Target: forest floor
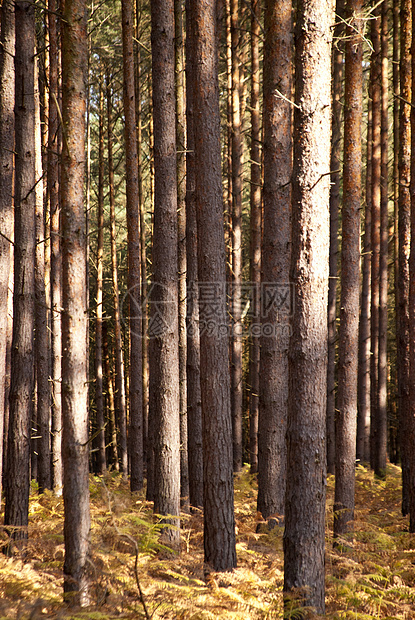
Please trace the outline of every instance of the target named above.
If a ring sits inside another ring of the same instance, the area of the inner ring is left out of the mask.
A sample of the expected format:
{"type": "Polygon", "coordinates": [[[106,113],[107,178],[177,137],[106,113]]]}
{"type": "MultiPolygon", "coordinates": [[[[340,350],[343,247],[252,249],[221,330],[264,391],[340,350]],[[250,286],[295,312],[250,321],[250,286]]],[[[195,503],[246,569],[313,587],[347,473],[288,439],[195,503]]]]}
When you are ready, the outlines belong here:
{"type": "MultiPolygon", "coordinates": [[[[203,520],[201,514],[182,515],[182,551],[176,556],[159,544],[160,523],[152,514],[150,504],[140,495],[131,495],[118,474],[107,474],[103,480],[91,476],[92,553],[91,570],[93,605],[87,610],[70,610],[62,603],[64,550],[63,541],[63,500],[48,493],[38,496],[34,487],[30,500],[29,542],[24,556],[8,558],[0,553],[0,619],[38,620],[42,618],[65,620],[97,620],[146,618],[137,585],[141,585],[148,614],[155,620],[166,619],[200,620],[209,619],[271,619],[284,617],[298,620],[303,616],[299,612],[283,613],[282,594],[283,579],[282,526],[270,530],[263,526],[256,532],[260,516],[256,511],[256,483],[245,469],[235,480],[235,502],[238,566],[235,572],[211,575],[205,583],[203,572],[203,520]]],[[[333,620],[415,619],[415,535],[408,534],[408,519],[401,516],[401,481],[399,468],[389,464],[386,481],[375,480],[373,474],[362,467],[357,468],[355,537],[339,550],[333,550],[331,531],[334,479],[329,477],[327,507],[326,585],[326,618],[333,620]]]]}

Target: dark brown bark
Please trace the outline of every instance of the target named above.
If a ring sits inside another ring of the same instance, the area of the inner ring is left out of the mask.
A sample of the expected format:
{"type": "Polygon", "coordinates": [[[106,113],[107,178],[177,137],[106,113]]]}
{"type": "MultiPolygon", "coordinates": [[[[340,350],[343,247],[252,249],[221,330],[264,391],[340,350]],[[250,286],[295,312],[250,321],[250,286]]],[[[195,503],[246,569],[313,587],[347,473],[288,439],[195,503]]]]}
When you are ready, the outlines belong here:
{"type": "Polygon", "coordinates": [[[228,336],[226,306],[226,280],[221,169],[217,39],[216,32],[216,2],[212,0],[195,0],[192,5],[194,19],[195,53],[198,58],[203,58],[206,62],[195,64],[194,125],[196,168],[196,206],[198,237],[198,254],[201,366],[201,384],[203,431],[204,495],[204,556],[207,567],[217,571],[231,570],[236,564],[234,505],[233,493],[232,422],[230,406],[230,393],[228,351],[228,336]],[[208,299],[212,294],[215,301],[213,318],[211,314],[212,306],[208,299]]]}
{"type": "Polygon", "coordinates": [[[40,107],[37,66],[35,72],[35,176],[36,180],[35,195],[36,202],[35,223],[36,246],[35,281],[35,320],[36,410],[37,436],[36,441],[37,463],[37,477],[40,493],[45,489],[51,489],[50,440],[50,418],[51,396],[49,378],[50,342],[48,326],[46,293],[45,284],[46,266],[45,255],[46,219],[44,200],[42,160],[42,145],[40,107]]]}
{"type": "Polygon", "coordinates": [[[141,293],[140,289],[141,271],[140,237],[139,202],[139,175],[137,146],[133,40],[133,9],[132,0],[122,0],[123,62],[124,90],[123,88],[124,104],[126,159],[126,189],[127,211],[128,253],[128,286],[129,308],[130,359],[129,386],[129,410],[130,414],[129,445],[131,472],[130,487],[132,491],[142,490],[143,482],[143,393],[142,372],[141,293]]]}
{"type": "Polygon", "coordinates": [[[389,123],[388,114],[388,43],[389,39],[388,26],[388,13],[389,9],[388,2],[383,2],[381,13],[381,180],[380,236],[379,259],[379,350],[378,373],[378,396],[379,402],[377,412],[378,416],[376,424],[377,430],[377,436],[375,467],[375,474],[381,478],[385,478],[386,472],[387,446],[387,385],[388,371],[387,348],[388,313],[388,243],[389,239],[388,194],[388,127],[389,123]]]}
{"type": "Polygon", "coordinates": [[[413,447],[409,436],[410,402],[409,336],[409,261],[411,230],[411,200],[409,188],[411,175],[411,122],[410,118],[411,108],[409,103],[411,99],[411,36],[412,31],[411,22],[412,17],[410,0],[401,0],[401,15],[400,25],[401,29],[400,76],[399,160],[399,268],[397,285],[398,289],[397,324],[398,405],[399,411],[401,459],[402,465],[402,512],[404,516],[409,513],[409,459],[413,447]]]}
{"type": "Polygon", "coordinates": [[[362,94],[363,77],[362,72],[363,42],[362,38],[364,26],[362,0],[346,0],[346,11],[345,78],[344,145],[342,229],[340,318],[339,335],[338,394],[336,424],[336,467],[334,511],[334,536],[343,535],[353,528],[355,493],[357,394],[359,311],[360,267],[360,223],[362,155],[361,150],[362,94]]]}
{"type": "Polygon", "coordinates": [[[175,0],[175,64],[176,86],[176,139],[177,161],[177,205],[178,227],[178,287],[179,355],[179,384],[180,406],[180,465],[181,487],[181,501],[183,506],[189,506],[189,481],[188,448],[187,390],[187,376],[186,369],[187,349],[186,326],[186,206],[186,128],[185,105],[185,88],[184,79],[185,75],[184,56],[183,23],[183,0],[175,0]]]}
{"type": "Polygon", "coordinates": [[[260,346],[260,339],[258,331],[260,324],[261,235],[262,218],[261,207],[261,182],[262,178],[261,155],[260,82],[259,47],[261,21],[261,4],[259,0],[251,0],[251,99],[250,103],[251,111],[251,145],[250,149],[251,169],[250,205],[251,209],[250,220],[250,280],[252,284],[252,312],[250,336],[249,383],[249,460],[251,473],[258,473],[258,432],[259,398],[260,346]]]}
{"type": "Polygon", "coordinates": [[[35,105],[34,97],[35,21],[34,7],[30,2],[18,1],[15,5],[16,44],[15,65],[15,176],[14,206],[15,222],[13,319],[13,333],[11,359],[10,413],[8,435],[7,472],[5,479],[5,506],[4,523],[22,529],[10,530],[11,538],[27,538],[30,471],[30,434],[33,405],[34,375],[35,279],[35,105]]]}
{"type": "Polygon", "coordinates": [[[371,105],[371,91],[369,83],[367,134],[365,194],[365,209],[362,256],[362,280],[359,331],[358,376],[358,399],[356,456],[362,463],[369,463],[370,459],[370,303],[371,297],[370,293],[371,271],[371,152],[372,146],[371,142],[372,128],[371,105]]]}
{"type": "Polygon", "coordinates": [[[87,344],[88,322],[86,288],[86,222],[84,200],[85,160],[85,133],[87,54],[87,14],[85,0],[65,0],[62,27],[62,82],[65,86],[62,96],[63,134],[62,178],[62,395],[63,431],[62,435],[63,477],[65,559],[64,566],[64,593],[69,603],[83,606],[89,603],[88,580],[88,560],[90,527],[88,463],[89,459],[88,424],[88,375],[87,344]]]}
{"type": "Polygon", "coordinates": [[[99,133],[98,156],[98,203],[97,226],[98,230],[97,239],[97,269],[96,302],[95,343],[95,390],[96,424],[98,434],[95,442],[97,450],[97,474],[103,474],[106,469],[104,405],[103,382],[103,267],[104,245],[104,174],[105,170],[104,151],[104,92],[103,75],[101,71],[99,86],[99,133]]]}
{"type": "Polygon", "coordinates": [[[194,52],[194,30],[193,15],[190,6],[191,0],[186,1],[186,115],[187,135],[186,174],[186,241],[187,263],[187,399],[188,433],[189,485],[189,495],[190,505],[201,508],[203,504],[203,467],[202,422],[200,379],[200,347],[199,324],[197,247],[197,229],[195,195],[195,178],[194,127],[194,103],[193,96],[195,75],[194,70],[195,61],[194,52]]]}
{"type": "Polygon", "coordinates": [[[327,307],[329,264],[329,195],[331,95],[330,91],[332,27],[334,20],[334,4],[325,0],[302,0],[297,4],[296,49],[295,59],[296,81],[294,121],[294,149],[291,276],[294,290],[294,307],[289,354],[289,407],[287,437],[287,476],[284,548],[284,588],[287,604],[292,595],[324,615],[324,553],[325,549],[326,423],[327,353],[327,307]]]}
{"type": "Polygon", "coordinates": [[[62,271],[60,228],[59,179],[59,153],[61,145],[60,132],[58,117],[58,61],[59,57],[58,46],[58,28],[56,11],[57,5],[56,0],[49,0],[48,24],[50,53],[49,58],[49,105],[48,136],[47,187],[50,211],[50,256],[51,274],[50,278],[51,296],[51,368],[52,400],[51,447],[52,455],[52,483],[54,491],[57,495],[62,495],[62,406],[61,383],[62,340],[61,331],[61,319],[62,293],[61,289],[62,271]]]}
{"type": "Polygon", "coordinates": [[[107,322],[103,321],[103,346],[104,372],[106,381],[107,395],[107,405],[109,425],[109,433],[112,458],[111,463],[115,470],[119,472],[119,462],[117,440],[117,432],[115,416],[115,403],[113,381],[110,363],[107,322]]]}
{"type": "Polygon", "coordinates": [[[264,90],[264,178],[263,199],[264,203],[262,257],[262,297],[259,422],[258,453],[258,509],[264,518],[276,513],[284,515],[286,467],[286,438],[288,403],[288,353],[291,307],[289,277],[290,270],[291,232],[292,126],[290,98],[292,90],[291,63],[292,31],[292,0],[278,1],[270,0],[265,7],[264,90]],[[280,305],[279,299],[286,300],[280,305]]]}
{"type": "Polygon", "coordinates": [[[177,206],[176,143],[175,120],[174,32],[174,0],[155,0],[151,5],[154,142],[155,189],[153,244],[153,280],[150,328],[150,413],[154,422],[154,512],[174,516],[171,522],[177,527],[165,530],[165,535],[173,545],[177,546],[180,541],[179,521],[180,507],[180,448],[178,300],[177,206]]]}
{"type": "Polygon", "coordinates": [[[371,58],[371,73],[370,77],[372,93],[372,134],[371,187],[371,249],[372,253],[371,270],[371,361],[370,365],[371,385],[371,414],[370,437],[370,463],[372,468],[376,469],[377,439],[377,427],[379,404],[378,379],[379,355],[379,268],[380,246],[381,164],[381,67],[380,44],[380,6],[374,10],[375,18],[371,23],[371,35],[373,50],[371,58]]]}
{"type": "Polygon", "coordinates": [[[127,433],[126,406],[123,343],[121,327],[120,305],[118,279],[118,270],[116,236],[115,207],[114,167],[113,156],[113,131],[112,108],[112,96],[110,79],[107,75],[106,93],[107,99],[107,138],[108,172],[110,215],[111,257],[113,292],[114,314],[115,358],[115,393],[116,413],[118,425],[119,437],[119,446],[120,468],[125,478],[128,472],[127,433]]]}
{"type": "Polygon", "coordinates": [[[329,272],[328,313],[328,360],[327,383],[327,422],[326,426],[327,438],[327,473],[335,474],[335,412],[336,390],[336,351],[337,329],[336,323],[337,311],[337,306],[339,243],[338,237],[340,202],[342,131],[343,108],[344,54],[344,45],[341,39],[344,29],[344,24],[341,18],[344,16],[344,0],[336,0],[336,24],[334,36],[338,39],[333,47],[333,73],[332,92],[333,106],[331,152],[330,224],[330,249],[329,272]]]}
{"type": "Polygon", "coordinates": [[[239,14],[239,0],[230,0],[231,32],[231,101],[232,115],[231,138],[232,190],[232,219],[231,310],[231,404],[233,431],[233,467],[236,472],[242,469],[242,398],[243,394],[242,371],[242,323],[241,319],[242,309],[241,287],[242,283],[242,204],[243,176],[242,169],[243,147],[241,129],[240,91],[241,86],[240,81],[239,53],[240,43],[239,14]]]}
{"type": "Polygon", "coordinates": [[[0,505],[1,503],[2,475],[3,471],[3,439],[5,428],[6,354],[8,346],[8,295],[13,229],[13,175],[14,153],[14,103],[15,97],[14,86],[15,82],[14,65],[15,31],[14,5],[3,1],[1,9],[0,79],[0,168],[2,172],[0,176],[0,320],[0,505]]]}

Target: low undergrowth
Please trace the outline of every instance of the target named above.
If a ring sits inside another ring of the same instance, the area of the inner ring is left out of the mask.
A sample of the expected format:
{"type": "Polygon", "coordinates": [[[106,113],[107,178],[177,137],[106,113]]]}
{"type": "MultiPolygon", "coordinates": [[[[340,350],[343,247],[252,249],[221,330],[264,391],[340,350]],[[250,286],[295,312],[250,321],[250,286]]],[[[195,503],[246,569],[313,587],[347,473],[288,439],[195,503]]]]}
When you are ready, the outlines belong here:
{"type": "MultiPolygon", "coordinates": [[[[63,540],[63,500],[47,492],[39,496],[34,487],[30,500],[29,538],[24,557],[18,554],[10,559],[0,554],[0,618],[75,620],[98,620],[144,618],[162,619],[204,620],[220,618],[245,620],[283,618],[282,588],[283,584],[282,527],[278,524],[270,531],[265,527],[257,528],[260,517],[256,511],[256,484],[246,468],[235,480],[235,511],[237,530],[238,569],[231,573],[210,575],[206,582],[203,573],[203,518],[200,512],[182,515],[182,545],[180,554],[175,554],[159,542],[163,526],[141,494],[130,494],[126,483],[116,473],[108,473],[103,480],[91,476],[92,552],[90,565],[92,606],[86,610],[70,610],[62,603],[64,549],[63,540]],[[146,610],[142,605],[139,587],[143,594],[146,610]]],[[[415,536],[408,533],[408,520],[400,514],[401,491],[400,468],[389,465],[386,481],[375,480],[373,474],[360,466],[357,470],[355,535],[334,551],[331,534],[334,479],[330,477],[328,483],[326,567],[326,618],[333,620],[415,620],[415,536]]],[[[284,617],[299,620],[304,613],[294,609],[284,617]]]]}

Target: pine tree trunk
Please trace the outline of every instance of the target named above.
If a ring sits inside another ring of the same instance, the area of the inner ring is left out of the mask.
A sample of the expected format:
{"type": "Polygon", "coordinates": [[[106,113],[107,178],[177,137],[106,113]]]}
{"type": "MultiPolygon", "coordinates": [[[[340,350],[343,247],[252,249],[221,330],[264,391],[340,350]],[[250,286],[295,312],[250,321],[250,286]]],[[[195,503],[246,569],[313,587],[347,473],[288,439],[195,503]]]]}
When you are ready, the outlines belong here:
{"type": "Polygon", "coordinates": [[[10,413],[8,435],[7,467],[5,481],[5,505],[4,524],[22,528],[9,531],[13,539],[27,538],[30,473],[30,433],[33,408],[34,375],[35,279],[35,194],[33,190],[35,183],[35,111],[34,88],[35,36],[35,15],[33,3],[18,0],[15,4],[16,45],[15,62],[15,171],[14,207],[15,223],[14,267],[13,332],[11,359],[10,413]]]}
{"type": "Polygon", "coordinates": [[[3,437],[7,438],[5,431],[6,356],[8,339],[8,295],[13,229],[13,175],[14,153],[14,120],[15,81],[14,64],[15,30],[14,5],[3,1],[1,9],[0,79],[0,169],[2,173],[0,177],[0,229],[2,234],[0,238],[0,506],[1,504],[2,476],[3,472],[3,437]]]}
{"type": "Polygon", "coordinates": [[[344,55],[343,50],[344,46],[340,38],[344,30],[344,23],[338,18],[344,16],[344,0],[336,0],[336,13],[338,17],[334,36],[339,38],[333,49],[333,79],[332,88],[333,108],[331,152],[330,227],[330,255],[328,305],[328,361],[327,384],[327,467],[328,473],[335,474],[335,413],[336,391],[336,351],[337,329],[336,323],[337,313],[338,269],[339,250],[338,231],[339,225],[341,165],[342,131],[343,103],[342,99],[344,75],[344,55]]]}
{"type": "Polygon", "coordinates": [[[203,466],[202,421],[200,381],[200,346],[199,323],[198,286],[197,242],[197,230],[195,192],[195,171],[194,134],[194,101],[193,97],[195,72],[194,41],[194,24],[193,15],[190,5],[191,0],[186,0],[186,114],[187,136],[186,173],[186,241],[187,263],[187,390],[188,436],[189,480],[189,498],[191,506],[201,508],[203,504],[203,466]]]}
{"type": "Polygon", "coordinates": [[[174,516],[170,521],[175,527],[166,529],[164,534],[171,544],[178,547],[180,540],[179,522],[180,506],[180,451],[178,297],[177,205],[176,143],[175,120],[174,31],[174,0],[154,0],[151,5],[154,142],[155,186],[153,247],[153,283],[151,300],[150,337],[150,411],[154,425],[154,512],[174,516]]]}
{"type": "Polygon", "coordinates": [[[110,364],[107,321],[103,321],[103,348],[104,368],[104,372],[106,380],[107,394],[107,404],[109,424],[109,432],[112,457],[111,464],[117,472],[120,468],[119,461],[117,439],[117,431],[115,415],[115,403],[113,381],[110,364]]]}
{"type": "Polygon", "coordinates": [[[249,418],[250,422],[249,431],[249,460],[251,473],[258,473],[258,432],[259,398],[260,348],[260,339],[258,331],[260,327],[260,289],[261,267],[261,232],[262,225],[261,182],[262,178],[261,153],[260,82],[259,47],[261,21],[261,4],[259,0],[251,0],[251,99],[250,103],[251,113],[251,146],[250,150],[251,170],[250,205],[251,209],[250,220],[250,278],[252,289],[252,311],[250,329],[249,387],[249,418]]]}
{"type": "Polygon", "coordinates": [[[195,51],[196,58],[204,58],[205,62],[195,64],[194,125],[196,168],[196,205],[198,241],[199,306],[200,316],[201,386],[203,429],[204,504],[204,555],[206,566],[216,571],[231,570],[236,564],[235,532],[233,486],[232,427],[228,354],[228,337],[226,305],[226,279],[221,170],[217,35],[216,26],[216,2],[212,0],[195,0],[192,5],[194,19],[195,51]]]}
{"type": "Polygon", "coordinates": [[[230,0],[231,27],[232,79],[231,101],[232,109],[232,129],[231,136],[232,146],[231,150],[232,178],[232,235],[231,320],[231,404],[233,428],[233,466],[235,473],[242,469],[242,452],[243,448],[242,435],[242,398],[243,394],[242,373],[242,299],[241,295],[242,277],[242,202],[243,178],[242,167],[243,149],[241,129],[240,92],[239,46],[240,42],[239,17],[239,0],[230,0]]]}
{"type": "Polygon", "coordinates": [[[292,27],[292,0],[278,1],[270,0],[265,7],[264,88],[264,185],[263,192],[264,210],[262,256],[262,295],[259,428],[258,449],[258,510],[265,519],[275,513],[284,514],[286,468],[286,440],[288,401],[288,353],[291,305],[289,279],[290,272],[292,145],[292,130],[290,98],[292,90],[291,67],[292,27]]]}
{"type": "Polygon", "coordinates": [[[345,78],[344,161],[343,176],[341,279],[338,378],[338,407],[336,419],[336,467],[334,511],[334,533],[335,537],[346,533],[353,528],[355,496],[356,440],[359,310],[360,266],[360,223],[362,155],[361,150],[362,96],[362,60],[363,56],[362,37],[364,25],[362,0],[346,0],[346,11],[345,78]]]}
{"type": "Polygon", "coordinates": [[[410,342],[409,325],[409,261],[411,230],[411,200],[409,188],[411,176],[410,164],[411,160],[411,123],[410,119],[411,107],[409,103],[411,99],[411,42],[412,34],[411,19],[411,0],[401,0],[401,18],[400,22],[401,32],[400,73],[400,109],[399,132],[399,220],[398,224],[399,236],[399,268],[397,285],[399,293],[398,297],[399,301],[397,308],[397,352],[400,440],[402,471],[402,513],[404,517],[409,511],[409,490],[410,486],[409,471],[409,460],[413,445],[409,436],[410,404],[410,391],[409,346],[410,342]]]}
{"type": "Polygon", "coordinates": [[[289,354],[289,408],[287,438],[287,482],[284,545],[284,588],[287,606],[292,596],[324,615],[324,585],[326,457],[327,325],[327,311],[329,260],[329,195],[331,94],[330,90],[332,26],[334,22],[334,3],[323,0],[302,0],[297,4],[296,45],[295,69],[296,79],[294,122],[294,152],[291,274],[294,287],[294,307],[289,354]]]}
{"type": "Polygon", "coordinates": [[[89,486],[88,399],[88,370],[87,347],[88,319],[86,289],[86,223],[84,199],[85,161],[85,128],[87,61],[87,14],[84,0],[65,0],[62,37],[62,82],[65,86],[62,96],[63,125],[64,129],[62,167],[62,383],[62,409],[63,427],[62,440],[63,468],[63,493],[65,514],[64,527],[65,551],[64,574],[64,593],[69,603],[83,606],[89,604],[88,579],[87,575],[90,531],[89,486]]]}
{"type": "Polygon", "coordinates": [[[141,285],[140,223],[139,214],[139,177],[136,124],[136,112],[134,70],[133,35],[134,25],[132,0],[122,0],[123,62],[124,87],[123,94],[124,98],[126,165],[127,230],[128,234],[128,280],[130,356],[129,389],[130,432],[129,446],[131,470],[130,487],[132,491],[142,490],[144,473],[143,452],[143,417],[142,348],[141,285]]]}
{"type": "Polygon", "coordinates": [[[58,118],[58,61],[59,57],[58,46],[58,34],[56,8],[56,0],[49,0],[48,24],[50,53],[49,58],[49,99],[47,185],[50,213],[50,223],[51,305],[51,354],[52,398],[51,446],[52,456],[52,483],[55,494],[62,495],[62,405],[61,382],[62,341],[61,329],[62,283],[62,267],[60,225],[59,182],[59,153],[61,145],[61,139],[58,118]]]}

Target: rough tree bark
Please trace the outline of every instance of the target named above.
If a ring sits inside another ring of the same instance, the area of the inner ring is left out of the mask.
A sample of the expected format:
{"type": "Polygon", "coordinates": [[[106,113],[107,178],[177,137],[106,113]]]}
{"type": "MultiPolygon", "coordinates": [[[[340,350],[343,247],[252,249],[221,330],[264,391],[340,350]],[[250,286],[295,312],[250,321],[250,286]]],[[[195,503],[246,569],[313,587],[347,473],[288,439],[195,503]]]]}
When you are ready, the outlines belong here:
{"type": "Polygon", "coordinates": [[[64,566],[64,588],[65,596],[70,604],[88,605],[89,600],[87,568],[88,564],[90,526],[89,493],[88,392],[88,373],[87,344],[88,322],[86,288],[86,221],[84,203],[86,88],[87,68],[87,14],[85,0],[65,0],[62,24],[62,81],[65,85],[62,96],[63,134],[62,174],[62,372],[62,407],[63,429],[62,438],[65,557],[64,566]]]}
{"type": "Polygon", "coordinates": [[[326,488],[326,442],[327,330],[327,307],[329,264],[329,195],[331,91],[331,43],[334,18],[334,3],[323,0],[300,0],[297,7],[295,70],[296,74],[294,121],[294,149],[291,276],[294,287],[294,309],[289,354],[289,408],[287,438],[287,478],[284,546],[284,589],[287,607],[293,595],[302,604],[314,607],[318,613],[324,613],[325,492],[326,488]]]}
{"type": "Polygon", "coordinates": [[[206,566],[216,571],[231,570],[236,564],[235,529],[233,489],[232,424],[230,405],[230,395],[226,301],[226,279],[221,170],[217,35],[216,28],[216,0],[195,0],[192,4],[196,57],[206,60],[195,64],[194,125],[196,168],[196,204],[198,239],[198,256],[201,365],[201,384],[203,432],[204,496],[204,555],[206,566]]]}
{"type": "Polygon", "coordinates": [[[15,5],[16,46],[15,63],[15,170],[14,212],[15,220],[13,322],[13,332],[11,358],[11,376],[7,463],[5,482],[5,505],[4,524],[17,527],[10,530],[11,537],[17,539],[27,537],[30,472],[30,434],[33,405],[34,376],[35,278],[35,105],[34,97],[35,37],[35,19],[34,4],[26,1],[17,1],[15,5]]]}
{"type": "Polygon", "coordinates": [[[335,537],[345,534],[353,527],[355,495],[356,440],[359,311],[360,267],[360,222],[362,154],[361,147],[362,97],[363,76],[362,71],[363,43],[363,0],[346,0],[345,84],[343,194],[342,221],[341,281],[338,375],[338,400],[336,422],[336,467],[334,511],[334,533],[335,537]]]}
{"type": "Polygon", "coordinates": [[[258,448],[258,510],[265,519],[275,513],[284,514],[286,467],[286,440],[288,401],[288,372],[289,314],[291,307],[289,279],[290,269],[291,235],[292,128],[290,99],[292,89],[291,66],[292,26],[292,0],[279,1],[269,0],[265,7],[264,88],[264,159],[262,271],[262,306],[261,329],[259,427],[258,448]]]}

